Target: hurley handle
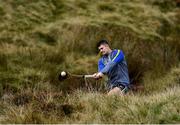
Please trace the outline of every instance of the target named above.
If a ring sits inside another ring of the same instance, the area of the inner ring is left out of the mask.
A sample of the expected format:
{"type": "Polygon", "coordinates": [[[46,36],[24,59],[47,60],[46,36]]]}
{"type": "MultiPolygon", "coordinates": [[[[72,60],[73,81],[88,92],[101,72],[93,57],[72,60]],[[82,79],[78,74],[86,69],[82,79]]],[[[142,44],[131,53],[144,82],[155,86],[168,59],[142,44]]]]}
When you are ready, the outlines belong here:
{"type": "Polygon", "coordinates": [[[94,76],[92,75],[85,75],[82,77],[87,78],[94,78],[94,76]]]}

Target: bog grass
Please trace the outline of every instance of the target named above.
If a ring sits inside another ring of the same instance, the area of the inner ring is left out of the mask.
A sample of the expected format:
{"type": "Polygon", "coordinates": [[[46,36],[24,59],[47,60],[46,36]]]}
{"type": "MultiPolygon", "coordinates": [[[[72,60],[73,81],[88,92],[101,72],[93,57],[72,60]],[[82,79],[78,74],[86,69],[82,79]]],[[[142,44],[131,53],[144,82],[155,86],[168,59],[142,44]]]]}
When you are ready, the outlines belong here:
{"type": "Polygon", "coordinates": [[[179,82],[180,84],[179,55],[179,9],[176,5],[176,1],[164,0],[158,2],[153,0],[134,0],[130,1],[120,0],[99,1],[93,0],[88,1],[80,0],[43,0],[19,0],[15,1],[11,0],[6,1],[0,0],[0,92],[0,123],[177,123],[180,121],[179,114],[179,82]],[[101,81],[97,81],[90,79],[87,80],[72,78],[62,82],[58,81],[58,74],[63,70],[76,74],[91,74],[97,71],[97,61],[99,57],[96,47],[96,42],[101,39],[108,39],[112,47],[122,49],[125,53],[128,64],[130,77],[134,85],[140,86],[139,89],[132,89],[129,94],[124,97],[113,96],[111,97],[106,96],[105,83],[106,77],[101,81]]]}
{"type": "Polygon", "coordinates": [[[130,93],[124,97],[118,96],[108,96],[104,94],[100,94],[99,92],[85,92],[80,90],[62,97],[61,93],[54,93],[51,91],[46,92],[48,93],[27,92],[23,95],[16,95],[13,103],[6,105],[3,111],[6,115],[6,117],[2,123],[131,123],[160,123],[178,123],[180,119],[179,114],[179,86],[175,86],[167,89],[156,93],[152,93],[148,95],[142,95],[130,93]],[[18,106],[16,103],[18,98],[20,103],[18,106]],[[28,99],[30,100],[28,103],[28,99]]]}

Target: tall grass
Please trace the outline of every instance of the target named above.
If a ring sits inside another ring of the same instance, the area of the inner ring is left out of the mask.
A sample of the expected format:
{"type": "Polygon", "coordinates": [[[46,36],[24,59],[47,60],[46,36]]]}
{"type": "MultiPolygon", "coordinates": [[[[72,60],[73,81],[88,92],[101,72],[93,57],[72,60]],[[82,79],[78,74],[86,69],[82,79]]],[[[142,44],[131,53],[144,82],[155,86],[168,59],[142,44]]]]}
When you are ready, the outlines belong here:
{"type": "MultiPolygon", "coordinates": [[[[130,94],[124,97],[114,96],[108,96],[94,92],[89,93],[81,91],[77,91],[72,95],[60,96],[62,95],[55,96],[52,92],[46,93],[43,97],[43,93],[34,93],[32,101],[23,105],[22,104],[18,106],[13,104],[9,105],[10,104],[6,105],[5,111],[6,117],[2,123],[158,123],[178,123],[180,119],[179,116],[179,86],[176,86],[155,94],[146,95],[146,96],[130,94]]],[[[23,99],[22,97],[16,95],[16,97],[23,99]]],[[[28,95],[32,95],[30,92],[28,95]]]]}
{"type": "Polygon", "coordinates": [[[47,0],[43,1],[37,0],[22,0],[14,1],[10,0],[6,1],[0,0],[0,92],[0,110],[0,123],[99,123],[179,123],[179,95],[179,47],[179,10],[174,1],[163,0],[158,2],[153,0],[147,1],[138,0],[128,1],[121,0],[99,1],[92,0],[88,1],[80,0],[69,0],[65,1],[59,0],[47,0]],[[59,72],[63,70],[78,74],[91,74],[97,71],[97,65],[98,57],[96,45],[97,41],[104,38],[110,41],[111,47],[124,50],[128,64],[130,77],[135,85],[142,85],[141,89],[136,92],[132,90],[129,95],[122,97],[108,97],[103,94],[105,91],[106,78],[101,81],[79,79],[73,78],[60,82],[58,79],[59,72]]]}

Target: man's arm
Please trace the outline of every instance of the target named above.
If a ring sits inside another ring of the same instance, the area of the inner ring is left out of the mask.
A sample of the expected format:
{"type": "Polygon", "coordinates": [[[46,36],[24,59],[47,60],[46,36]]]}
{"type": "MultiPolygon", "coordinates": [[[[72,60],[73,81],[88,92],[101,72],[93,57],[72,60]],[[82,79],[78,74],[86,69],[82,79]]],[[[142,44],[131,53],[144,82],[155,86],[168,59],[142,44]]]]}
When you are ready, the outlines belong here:
{"type": "Polygon", "coordinates": [[[105,66],[102,59],[103,58],[99,59],[98,64],[98,72],[100,72],[105,66]]]}
{"type": "Polygon", "coordinates": [[[113,67],[124,59],[124,54],[122,50],[115,50],[113,55],[114,55],[113,59],[109,62],[107,64],[104,68],[100,70],[101,73],[105,74],[109,73],[107,72],[110,71],[113,67]]]}
{"type": "Polygon", "coordinates": [[[94,78],[97,79],[101,78],[103,75],[100,71],[106,66],[104,64],[102,58],[100,58],[98,62],[98,72],[93,74],[94,78]]]}

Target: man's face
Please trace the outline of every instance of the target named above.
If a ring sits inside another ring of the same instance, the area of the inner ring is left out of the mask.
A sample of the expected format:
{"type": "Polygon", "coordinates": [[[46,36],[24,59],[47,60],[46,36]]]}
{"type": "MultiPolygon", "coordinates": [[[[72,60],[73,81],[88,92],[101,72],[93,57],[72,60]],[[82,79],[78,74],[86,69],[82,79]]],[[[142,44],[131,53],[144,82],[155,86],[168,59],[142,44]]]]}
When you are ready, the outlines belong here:
{"type": "Polygon", "coordinates": [[[107,44],[103,44],[98,47],[98,48],[101,54],[104,55],[108,54],[109,46],[107,44]]]}

